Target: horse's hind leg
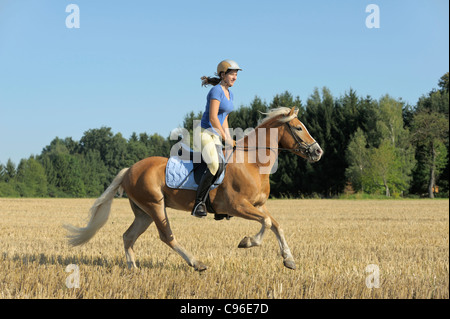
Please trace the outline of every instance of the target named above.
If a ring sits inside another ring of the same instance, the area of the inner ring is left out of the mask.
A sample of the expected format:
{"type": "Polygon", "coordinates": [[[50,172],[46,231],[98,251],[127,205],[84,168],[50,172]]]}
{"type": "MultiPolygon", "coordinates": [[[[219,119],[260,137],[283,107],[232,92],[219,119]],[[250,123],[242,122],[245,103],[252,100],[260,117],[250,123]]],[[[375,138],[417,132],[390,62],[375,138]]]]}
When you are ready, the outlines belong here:
{"type": "Polygon", "coordinates": [[[134,202],[130,200],[130,204],[135,216],[135,218],[133,222],[126,232],[123,234],[123,238],[126,257],[127,263],[128,268],[136,268],[135,257],[133,246],[137,239],[149,226],[153,220],[150,216],[137,206],[134,202]]]}
{"type": "Polygon", "coordinates": [[[153,219],[154,220],[158,230],[160,238],[162,241],[174,250],[187,262],[189,266],[194,267],[195,270],[199,271],[203,271],[207,269],[206,265],[199,261],[189,252],[183,247],[179,244],[172,232],[168,219],[164,203],[163,201],[158,203],[154,203],[147,205],[148,211],[151,212],[153,219]]]}

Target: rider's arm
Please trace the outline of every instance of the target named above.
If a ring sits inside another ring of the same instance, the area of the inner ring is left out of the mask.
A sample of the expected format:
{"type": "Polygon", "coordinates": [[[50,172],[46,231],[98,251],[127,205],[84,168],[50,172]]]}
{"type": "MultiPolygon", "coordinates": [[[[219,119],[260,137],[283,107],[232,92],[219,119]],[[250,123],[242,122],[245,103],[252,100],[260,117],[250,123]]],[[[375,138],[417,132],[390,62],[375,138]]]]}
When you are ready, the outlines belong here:
{"type": "Polygon", "coordinates": [[[227,140],[227,136],[224,129],[220,123],[218,116],[220,101],[219,101],[215,99],[211,99],[210,102],[209,119],[212,126],[216,131],[220,134],[223,141],[227,140]]]}
{"type": "Polygon", "coordinates": [[[225,119],[222,126],[225,132],[227,139],[227,140],[231,140],[232,138],[229,131],[228,116],[228,114],[225,118],[225,119]]]}

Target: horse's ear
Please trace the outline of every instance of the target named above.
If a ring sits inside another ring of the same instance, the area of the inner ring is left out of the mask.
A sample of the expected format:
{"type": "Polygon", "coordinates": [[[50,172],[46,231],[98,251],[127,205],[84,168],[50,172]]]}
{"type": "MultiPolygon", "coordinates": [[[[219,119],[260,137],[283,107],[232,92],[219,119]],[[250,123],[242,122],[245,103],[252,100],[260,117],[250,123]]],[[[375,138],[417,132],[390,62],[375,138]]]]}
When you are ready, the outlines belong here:
{"type": "Polygon", "coordinates": [[[290,111],[289,116],[292,116],[294,113],[295,111],[295,107],[296,106],[292,107],[290,111]]]}

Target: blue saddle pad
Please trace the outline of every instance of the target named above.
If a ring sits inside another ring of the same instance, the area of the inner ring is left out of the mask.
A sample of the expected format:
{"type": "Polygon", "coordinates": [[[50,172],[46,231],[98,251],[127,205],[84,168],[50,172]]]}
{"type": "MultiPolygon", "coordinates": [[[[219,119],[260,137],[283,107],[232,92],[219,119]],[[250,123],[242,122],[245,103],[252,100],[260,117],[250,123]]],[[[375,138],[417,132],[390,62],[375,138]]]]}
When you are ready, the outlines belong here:
{"type": "MultiPolygon", "coordinates": [[[[199,164],[195,164],[191,161],[187,160],[184,160],[177,156],[170,157],[166,166],[166,172],[165,176],[166,180],[166,184],[169,188],[180,189],[197,190],[198,186],[198,183],[206,168],[206,163],[199,164]]],[[[222,173],[217,179],[211,187],[211,189],[217,188],[222,182],[225,175],[226,167],[222,173]]]]}

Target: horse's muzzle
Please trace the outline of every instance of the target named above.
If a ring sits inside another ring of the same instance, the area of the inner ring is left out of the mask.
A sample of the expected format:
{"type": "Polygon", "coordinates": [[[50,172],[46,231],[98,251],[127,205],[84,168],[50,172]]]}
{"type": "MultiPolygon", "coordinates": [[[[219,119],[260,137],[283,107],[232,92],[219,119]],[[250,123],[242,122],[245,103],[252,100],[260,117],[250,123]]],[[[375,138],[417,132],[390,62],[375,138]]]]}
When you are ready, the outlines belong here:
{"type": "Polygon", "coordinates": [[[308,160],[311,162],[316,162],[320,160],[323,154],[323,150],[321,148],[318,143],[313,144],[308,150],[308,154],[309,156],[308,160]]]}

